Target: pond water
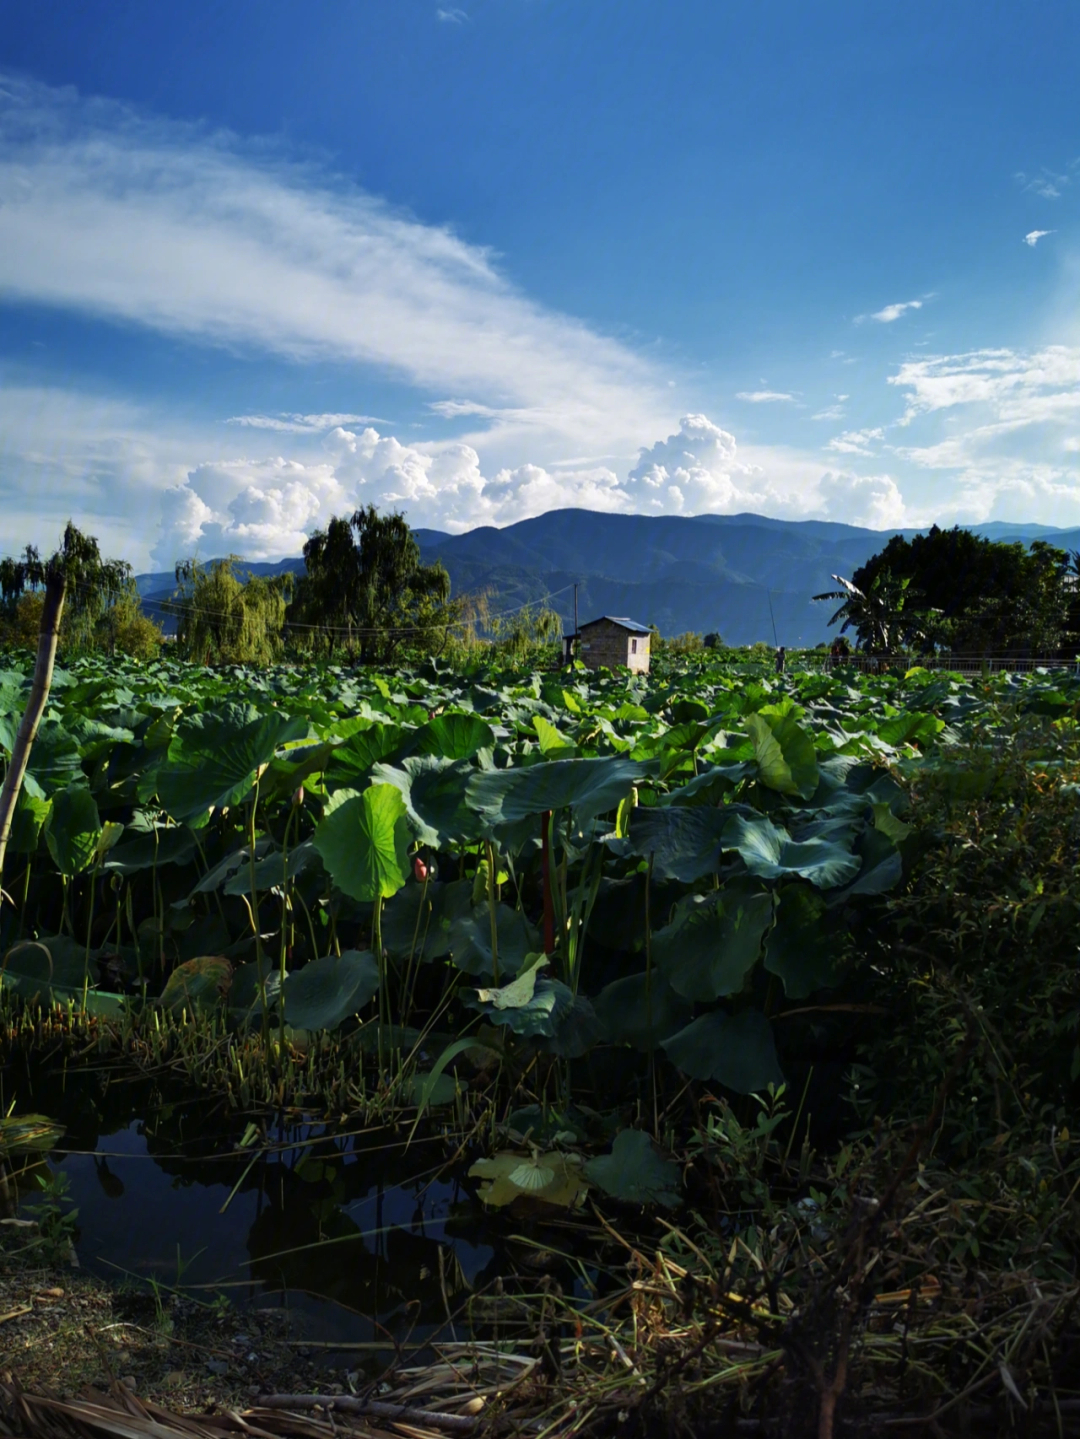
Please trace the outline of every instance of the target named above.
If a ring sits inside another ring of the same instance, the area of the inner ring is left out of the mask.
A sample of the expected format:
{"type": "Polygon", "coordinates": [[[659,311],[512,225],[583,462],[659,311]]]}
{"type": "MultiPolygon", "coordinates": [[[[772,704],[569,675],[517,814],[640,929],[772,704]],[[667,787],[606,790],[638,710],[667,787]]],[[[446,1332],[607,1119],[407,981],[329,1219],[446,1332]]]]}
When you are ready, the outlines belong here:
{"type": "Polygon", "coordinates": [[[68,1177],[68,1201],[78,1209],[77,1253],[83,1267],[108,1279],[153,1283],[208,1300],[221,1293],[237,1304],[289,1308],[299,1334],[312,1341],[357,1345],[452,1334],[447,1314],[514,1264],[481,1207],[459,1180],[445,1178],[443,1141],[422,1138],[407,1147],[406,1131],[336,1132],[299,1127],[274,1129],[246,1152],[241,1146],[247,1120],[230,1114],[213,1096],[169,1101],[145,1083],[110,1082],[106,1073],[24,1076],[14,1096],[6,1084],[6,1102],[16,1096],[20,1110],[43,1112],[67,1127],[48,1163],[53,1172],[68,1177]]]}

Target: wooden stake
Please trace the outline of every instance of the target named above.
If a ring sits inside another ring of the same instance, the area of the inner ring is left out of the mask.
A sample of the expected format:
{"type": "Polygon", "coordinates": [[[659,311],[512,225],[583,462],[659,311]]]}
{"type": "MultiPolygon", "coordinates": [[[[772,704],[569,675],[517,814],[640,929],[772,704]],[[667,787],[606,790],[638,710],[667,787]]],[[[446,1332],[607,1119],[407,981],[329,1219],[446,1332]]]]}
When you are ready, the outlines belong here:
{"type": "Polygon", "coordinates": [[[38,649],[31,691],[13,748],[6,778],[0,796],[0,884],[2,884],[3,866],[17,802],[22,786],[30,755],[49,694],[66,589],[66,579],[62,573],[52,573],[48,577],[40,625],[38,649]]]}

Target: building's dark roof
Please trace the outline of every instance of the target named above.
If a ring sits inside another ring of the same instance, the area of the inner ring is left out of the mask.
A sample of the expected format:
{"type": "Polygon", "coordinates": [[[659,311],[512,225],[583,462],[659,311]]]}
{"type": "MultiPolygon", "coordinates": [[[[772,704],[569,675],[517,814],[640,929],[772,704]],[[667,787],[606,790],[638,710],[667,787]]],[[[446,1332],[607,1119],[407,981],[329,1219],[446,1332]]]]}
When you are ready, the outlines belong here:
{"type": "Polygon", "coordinates": [[[579,629],[584,630],[603,621],[614,624],[632,633],[646,635],[650,633],[649,627],[626,617],[616,617],[605,615],[581,625],[579,629]]]}

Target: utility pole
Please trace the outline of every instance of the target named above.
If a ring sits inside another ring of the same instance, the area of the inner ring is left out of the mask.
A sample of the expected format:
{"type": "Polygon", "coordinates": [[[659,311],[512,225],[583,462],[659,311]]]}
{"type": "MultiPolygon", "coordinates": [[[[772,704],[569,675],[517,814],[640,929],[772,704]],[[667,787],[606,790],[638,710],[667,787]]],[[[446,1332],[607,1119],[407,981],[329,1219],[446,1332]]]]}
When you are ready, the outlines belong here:
{"type": "Polygon", "coordinates": [[[578,584],[576,581],[573,586],[574,592],[574,638],[577,639],[578,633],[578,584]]]}

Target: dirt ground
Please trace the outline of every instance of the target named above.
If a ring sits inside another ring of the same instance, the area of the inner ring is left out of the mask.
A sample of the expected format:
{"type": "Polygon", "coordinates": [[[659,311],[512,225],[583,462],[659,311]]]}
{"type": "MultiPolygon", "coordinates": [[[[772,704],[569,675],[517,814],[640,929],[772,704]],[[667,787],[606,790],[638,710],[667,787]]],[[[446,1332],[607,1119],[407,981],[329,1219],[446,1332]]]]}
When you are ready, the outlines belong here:
{"type": "Polygon", "coordinates": [[[144,1399],[187,1413],[221,1411],[252,1405],[261,1394],[288,1392],[348,1393],[352,1387],[348,1372],[328,1367],[301,1342],[289,1337],[289,1315],[277,1310],[238,1309],[222,1301],[212,1304],[166,1291],[155,1293],[107,1283],[65,1262],[44,1263],[36,1229],[0,1222],[0,1379],[16,1381],[24,1389],[71,1399],[89,1385],[105,1390],[116,1380],[144,1399]]]}

